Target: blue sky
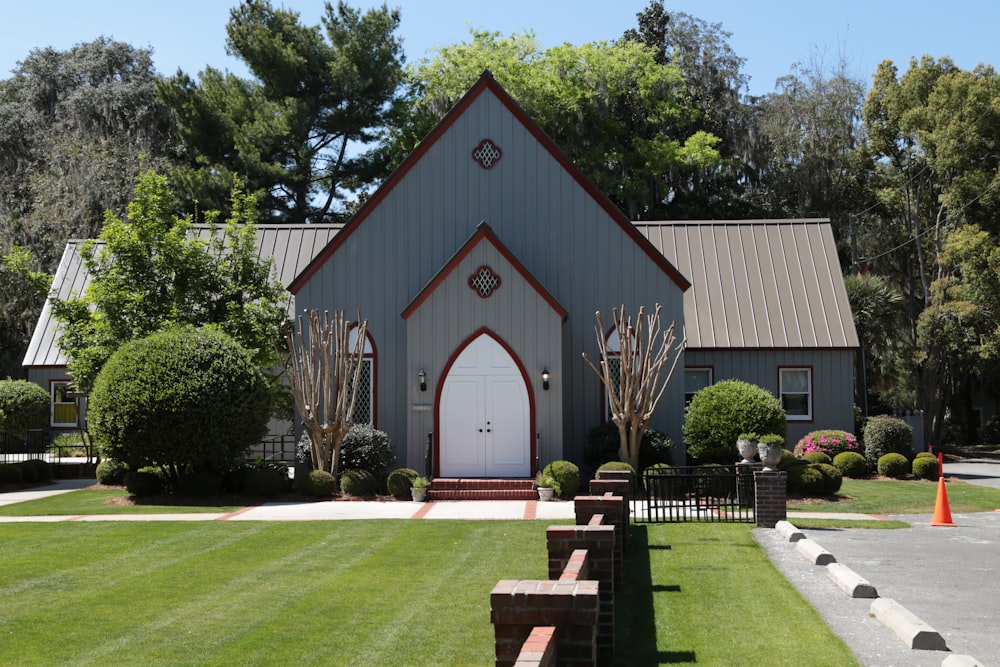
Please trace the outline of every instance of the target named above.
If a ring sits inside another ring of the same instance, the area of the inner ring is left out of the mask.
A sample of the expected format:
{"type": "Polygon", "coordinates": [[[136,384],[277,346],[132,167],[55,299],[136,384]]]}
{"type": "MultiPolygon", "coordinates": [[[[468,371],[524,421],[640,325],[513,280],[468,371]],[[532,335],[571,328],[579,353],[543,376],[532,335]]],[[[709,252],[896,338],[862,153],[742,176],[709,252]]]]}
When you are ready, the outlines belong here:
{"type": "MultiPolygon", "coordinates": [[[[879,61],[891,58],[904,72],[912,55],[951,56],[959,67],[969,69],[982,62],[1000,66],[1000,41],[995,37],[1000,20],[1000,3],[970,0],[935,1],[915,0],[841,0],[837,2],[811,2],[807,0],[666,0],[667,10],[682,11],[712,23],[718,22],[733,35],[728,41],[736,53],[747,60],[745,71],[751,76],[750,93],[759,94],[773,91],[775,79],[789,72],[793,62],[807,63],[818,57],[831,67],[844,55],[853,74],[868,84],[879,61]]],[[[172,74],[179,68],[193,75],[208,65],[244,74],[239,62],[225,54],[225,26],[230,8],[238,0],[97,0],[83,3],[79,0],[6,0],[0,9],[0,78],[4,78],[33,48],[51,46],[61,50],[102,35],[153,49],[156,68],[161,74],[172,74]]],[[[434,47],[467,40],[470,27],[507,33],[533,30],[542,46],[614,39],[636,23],[636,14],[649,5],[647,0],[387,0],[388,6],[401,8],[401,33],[408,62],[422,60],[434,47]]],[[[317,24],[323,11],[323,0],[272,0],[275,5],[300,11],[304,23],[317,24]]],[[[383,4],[367,0],[349,0],[350,5],[364,8],[383,4]]]]}

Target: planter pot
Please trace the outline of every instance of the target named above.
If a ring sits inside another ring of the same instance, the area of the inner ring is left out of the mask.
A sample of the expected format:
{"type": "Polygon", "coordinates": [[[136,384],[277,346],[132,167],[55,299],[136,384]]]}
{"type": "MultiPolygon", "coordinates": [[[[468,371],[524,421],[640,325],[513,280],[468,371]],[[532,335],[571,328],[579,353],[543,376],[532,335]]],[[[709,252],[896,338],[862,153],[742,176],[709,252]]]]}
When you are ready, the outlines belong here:
{"type": "Polygon", "coordinates": [[[551,501],[553,497],[554,489],[550,487],[538,487],[539,501],[551,501]]]}
{"type": "Polygon", "coordinates": [[[746,464],[753,463],[753,460],[758,450],[758,444],[756,440],[740,439],[737,442],[737,448],[739,453],[742,457],[742,463],[746,464]]]}
{"type": "Polygon", "coordinates": [[[411,487],[411,497],[414,502],[424,502],[426,498],[427,487],[411,487]]]}
{"type": "Polygon", "coordinates": [[[777,471],[777,466],[781,459],[783,447],[779,444],[772,444],[758,443],[757,449],[765,471],[777,471]]]}

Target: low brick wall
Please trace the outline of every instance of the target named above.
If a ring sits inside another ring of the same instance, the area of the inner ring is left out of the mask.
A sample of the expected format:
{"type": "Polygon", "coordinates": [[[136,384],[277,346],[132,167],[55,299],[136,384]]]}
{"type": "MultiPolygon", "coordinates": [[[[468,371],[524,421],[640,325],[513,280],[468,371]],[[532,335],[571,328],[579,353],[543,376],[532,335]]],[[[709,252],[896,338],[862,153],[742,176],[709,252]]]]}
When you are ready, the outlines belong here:
{"type": "Polygon", "coordinates": [[[495,660],[498,667],[541,667],[555,664],[582,667],[613,664],[614,656],[614,611],[615,589],[621,586],[621,565],[629,514],[626,496],[612,494],[611,488],[598,485],[591,492],[608,488],[608,492],[599,496],[582,496],[575,500],[577,526],[548,526],[546,533],[549,580],[502,580],[491,592],[491,620],[495,629],[495,660]]]}

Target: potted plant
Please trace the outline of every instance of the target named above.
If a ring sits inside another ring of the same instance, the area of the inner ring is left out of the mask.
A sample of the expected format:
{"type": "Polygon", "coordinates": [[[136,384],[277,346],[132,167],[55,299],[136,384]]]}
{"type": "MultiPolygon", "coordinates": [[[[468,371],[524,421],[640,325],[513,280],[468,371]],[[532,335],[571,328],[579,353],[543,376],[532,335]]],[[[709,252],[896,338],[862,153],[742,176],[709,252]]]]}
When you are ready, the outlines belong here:
{"type": "Polygon", "coordinates": [[[416,476],[411,483],[411,497],[414,502],[421,502],[425,501],[427,491],[430,485],[430,481],[425,476],[416,476]]]}
{"type": "Polygon", "coordinates": [[[555,480],[549,475],[539,472],[536,476],[535,484],[538,492],[540,501],[551,501],[555,490],[555,480]]]}
{"type": "Polygon", "coordinates": [[[775,434],[769,434],[759,438],[757,447],[759,455],[765,471],[773,471],[777,470],[777,466],[781,459],[785,441],[783,436],[775,434]]]}
{"type": "Polygon", "coordinates": [[[742,458],[741,464],[747,464],[753,463],[754,456],[757,454],[759,437],[757,433],[752,432],[750,433],[741,433],[737,438],[737,449],[742,458]]]}

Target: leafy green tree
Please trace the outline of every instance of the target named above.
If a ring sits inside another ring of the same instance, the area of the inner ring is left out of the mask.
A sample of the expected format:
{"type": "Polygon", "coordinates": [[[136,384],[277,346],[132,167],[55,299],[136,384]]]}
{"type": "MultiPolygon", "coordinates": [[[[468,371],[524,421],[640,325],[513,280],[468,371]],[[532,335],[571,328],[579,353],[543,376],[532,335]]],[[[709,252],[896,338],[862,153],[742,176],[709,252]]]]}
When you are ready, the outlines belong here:
{"type": "Polygon", "coordinates": [[[386,165],[365,149],[390,112],[403,78],[401,40],[394,34],[399,24],[399,13],[383,7],[362,13],[340,1],[336,6],[327,3],[321,26],[304,26],[296,12],[275,8],[266,0],[249,0],[232,9],[227,27],[227,49],[244,61],[255,78],[247,80],[207,67],[197,83],[181,71],[158,88],[162,99],[177,113],[186,162],[173,177],[185,198],[222,211],[237,174],[245,179],[247,189],[259,195],[265,215],[286,222],[328,222],[342,216],[348,194],[366,188],[387,172],[386,165]]]}
{"type": "Polygon", "coordinates": [[[23,380],[8,380],[0,380],[0,414],[5,415],[7,420],[0,419],[0,430],[5,430],[21,438],[25,438],[28,430],[48,429],[50,401],[48,392],[39,385],[23,380]]]}
{"type": "Polygon", "coordinates": [[[51,284],[51,277],[46,273],[32,269],[33,257],[31,252],[15,245],[4,255],[0,256],[0,376],[14,377],[22,373],[21,363],[51,284]]]}
{"type": "Polygon", "coordinates": [[[266,433],[270,409],[270,394],[267,381],[253,356],[233,339],[212,326],[200,329],[190,326],[180,326],[124,343],[109,359],[97,377],[90,398],[89,424],[104,456],[127,463],[132,470],[151,465],[159,466],[174,484],[187,472],[225,472],[266,433]]]}
{"type": "Polygon", "coordinates": [[[79,250],[91,280],[84,294],[68,300],[53,300],[53,312],[61,326],[59,345],[69,358],[69,370],[79,390],[88,392],[107,359],[125,342],[145,337],[161,329],[184,324],[196,326],[215,324],[250,351],[260,368],[273,369],[279,362],[278,349],[286,324],[287,291],[270,277],[271,263],[257,260],[254,221],[257,216],[254,198],[237,190],[232,193],[231,214],[223,226],[215,222],[216,215],[209,213],[207,238],[197,237],[190,218],[175,216],[175,201],[164,176],[148,172],[141,176],[125,220],[109,212],[99,238],[84,243],[79,250]]]}
{"type": "Polygon", "coordinates": [[[865,416],[896,407],[915,408],[915,395],[903,397],[900,391],[909,384],[904,380],[906,372],[912,373],[913,348],[907,336],[900,334],[904,327],[901,295],[881,276],[867,273],[847,275],[844,280],[853,319],[861,345],[855,364],[855,403],[863,408],[865,416]]]}
{"type": "Polygon", "coordinates": [[[683,81],[677,66],[657,64],[655,51],[645,45],[625,40],[618,43],[597,42],[578,46],[565,44],[541,51],[532,33],[503,37],[498,33],[472,31],[472,41],[439,48],[434,59],[425,60],[412,71],[411,111],[386,132],[386,152],[397,160],[408,154],[486,69],[618,207],[635,220],[660,215],[663,203],[671,198],[668,175],[706,168],[718,164],[718,137],[702,130],[675,137],[672,129],[688,112],[681,100],[683,81]]]}

